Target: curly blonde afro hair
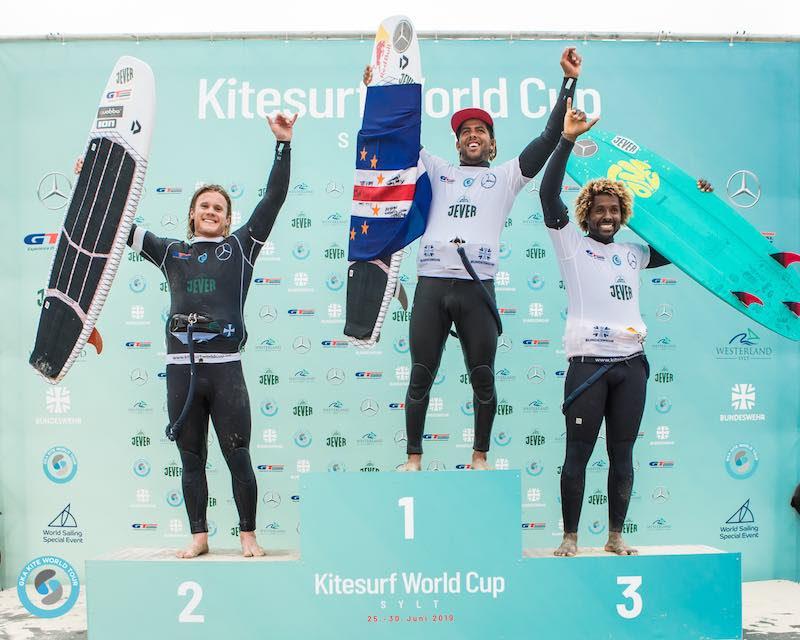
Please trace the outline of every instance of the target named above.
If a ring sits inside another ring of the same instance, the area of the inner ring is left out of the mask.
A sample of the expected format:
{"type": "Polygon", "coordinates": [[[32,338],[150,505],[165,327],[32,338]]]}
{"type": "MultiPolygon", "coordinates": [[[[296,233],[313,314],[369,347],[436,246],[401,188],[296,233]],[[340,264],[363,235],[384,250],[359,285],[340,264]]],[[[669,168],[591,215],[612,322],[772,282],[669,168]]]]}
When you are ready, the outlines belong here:
{"type": "Polygon", "coordinates": [[[595,196],[602,194],[618,197],[621,211],[621,223],[625,225],[633,214],[633,195],[624,185],[624,183],[603,178],[590,181],[582,188],[577,197],[575,205],[575,215],[578,225],[584,231],[588,231],[587,219],[595,196]]]}

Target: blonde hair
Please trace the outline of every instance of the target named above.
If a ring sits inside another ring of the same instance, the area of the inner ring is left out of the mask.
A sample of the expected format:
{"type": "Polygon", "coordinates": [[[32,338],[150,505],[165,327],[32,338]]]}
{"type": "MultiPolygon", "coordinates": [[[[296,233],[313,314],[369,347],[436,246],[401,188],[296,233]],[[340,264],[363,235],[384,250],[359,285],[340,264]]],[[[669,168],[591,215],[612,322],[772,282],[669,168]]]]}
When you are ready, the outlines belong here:
{"type": "Polygon", "coordinates": [[[230,197],[225,188],[220,185],[214,184],[205,185],[197,189],[193,195],[191,201],[188,215],[187,230],[187,238],[191,239],[195,237],[194,223],[192,217],[192,211],[195,207],[198,197],[207,192],[213,192],[221,194],[226,201],[228,210],[226,215],[227,221],[223,234],[226,238],[230,232],[230,228],[232,212],[232,205],[230,197]]]}
{"type": "Polygon", "coordinates": [[[575,203],[575,217],[580,228],[584,231],[588,231],[587,219],[594,200],[594,196],[602,194],[618,197],[621,211],[621,223],[625,225],[633,214],[633,196],[624,185],[624,183],[603,178],[590,181],[580,190],[575,203]]]}

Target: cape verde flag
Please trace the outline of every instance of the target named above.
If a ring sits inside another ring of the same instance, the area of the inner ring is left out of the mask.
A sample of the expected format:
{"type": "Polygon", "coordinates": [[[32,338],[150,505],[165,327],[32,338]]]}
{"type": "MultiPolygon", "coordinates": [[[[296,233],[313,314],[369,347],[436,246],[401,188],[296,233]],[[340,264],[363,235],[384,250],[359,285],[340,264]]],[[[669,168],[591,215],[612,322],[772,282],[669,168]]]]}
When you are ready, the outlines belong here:
{"type": "Polygon", "coordinates": [[[430,181],[419,158],[421,117],[421,84],[400,84],[368,87],[362,127],[358,134],[355,177],[349,237],[349,261],[367,261],[397,252],[422,235],[425,229],[431,198],[430,181]]]}

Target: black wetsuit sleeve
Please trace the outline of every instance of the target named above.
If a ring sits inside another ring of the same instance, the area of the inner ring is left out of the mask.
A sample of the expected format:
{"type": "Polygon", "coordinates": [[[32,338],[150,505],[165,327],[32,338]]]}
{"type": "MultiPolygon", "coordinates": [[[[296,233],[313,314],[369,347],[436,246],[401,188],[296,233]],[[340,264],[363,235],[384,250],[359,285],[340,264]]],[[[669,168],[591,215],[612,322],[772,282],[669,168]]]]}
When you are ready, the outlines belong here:
{"type": "Polygon", "coordinates": [[[159,237],[149,231],[137,227],[137,225],[133,224],[127,240],[127,245],[134,251],[159,268],[163,267],[166,259],[169,246],[178,242],[177,240],[159,237]]]}
{"type": "Polygon", "coordinates": [[[650,253],[650,260],[645,268],[655,268],[665,266],[671,264],[671,261],[664,256],[654,248],[648,244],[650,253]]]}
{"type": "Polygon", "coordinates": [[[545,224],[548,228],[561,229],[566,226],[569,221],[568,208],[561,198],[561,194],[567,161],[575,143],[561,137],[551,157],[540,186],[540,196],[545,224]]]}
{"type": "Polygon", "coordinates": [[[520,168],[523,175],[528,178],[534,178],[546,163],[549,156],[557,146],[563,126],[563,122],[566,111],[566,100],[574,96],[577,79],[565,77],[562,82],[560,93],[546,124],[544,131],[527,145],[519,157],[520,168]]]}
{"type": "Polygon", "coordinates": [[[278,141],[276,144],[274,161],[268,181],[265,195],[256,206],[250,218],[245,225],[248,235],[259,244],[263,244],[267,239],[276,220],[278,213],[286,198],[289,186],[291,151],[289,142],[278,141]]]}

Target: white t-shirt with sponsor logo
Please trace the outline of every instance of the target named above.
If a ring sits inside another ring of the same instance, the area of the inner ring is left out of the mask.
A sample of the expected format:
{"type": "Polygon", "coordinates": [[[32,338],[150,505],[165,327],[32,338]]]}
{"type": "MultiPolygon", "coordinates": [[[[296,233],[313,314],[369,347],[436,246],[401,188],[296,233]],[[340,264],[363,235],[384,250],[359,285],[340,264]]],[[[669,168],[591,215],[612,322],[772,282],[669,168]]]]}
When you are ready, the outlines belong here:
{"type": "Polygon", "coordinates": [[[610,357],[627,356],[641,351],[646,334],[646,327],[641,317],[639,306],[639,271],[646,267],[650,259],[649,246],[631,243],[616,243],[604,244],[583,235],[574,223],[570,222],[560,230],[547,228],[555,248],[568,297],[568,311],[565,334],[566,357],[583,356],[610,357]]]}
{"type": "Polygon", "coordinates": [[[480,279],[493,279],[498,269],[500,236],[516,196],[530,179],[522,175],[518,157],[494,167],[456,166],[421,149],[420,156],[432,184],[432,201],[426,229],[420,241],[417,263],[418,276],[470,279],[451,240],[457,237],[465,241],[464,250],[480,279]]]}

